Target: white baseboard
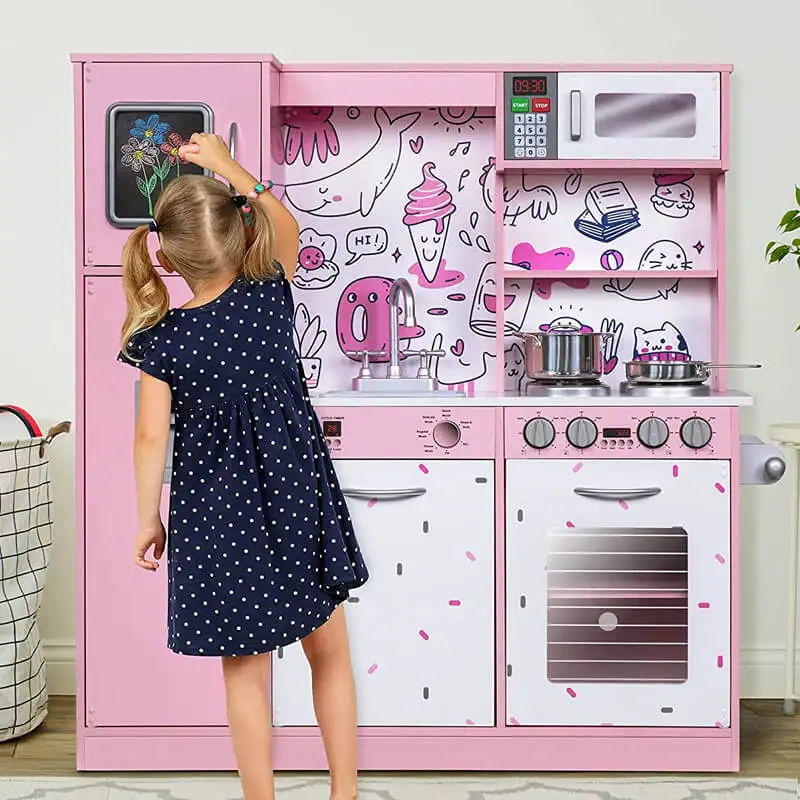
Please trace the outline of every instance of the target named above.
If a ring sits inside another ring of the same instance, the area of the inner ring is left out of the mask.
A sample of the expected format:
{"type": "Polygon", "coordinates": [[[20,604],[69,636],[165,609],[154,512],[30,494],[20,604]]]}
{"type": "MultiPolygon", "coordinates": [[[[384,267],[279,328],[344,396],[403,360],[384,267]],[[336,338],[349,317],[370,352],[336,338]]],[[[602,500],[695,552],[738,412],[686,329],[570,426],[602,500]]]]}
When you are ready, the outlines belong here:
{"type": "MultiPolygon", "coordinates": [[[[743,648],[741,652],[741,695],[745,698],[778,698],[783,696],[784,648],[743,648]]],[[[75,674],[76,656],[75,644],[72,640],[50,639],[42,641],[46,661],[49,692],[53,695],[74,695],[76,690],[76,678],[75,674]]],[[[800,689],[800,660],[798,664],[797,685],[800,689]]]]}

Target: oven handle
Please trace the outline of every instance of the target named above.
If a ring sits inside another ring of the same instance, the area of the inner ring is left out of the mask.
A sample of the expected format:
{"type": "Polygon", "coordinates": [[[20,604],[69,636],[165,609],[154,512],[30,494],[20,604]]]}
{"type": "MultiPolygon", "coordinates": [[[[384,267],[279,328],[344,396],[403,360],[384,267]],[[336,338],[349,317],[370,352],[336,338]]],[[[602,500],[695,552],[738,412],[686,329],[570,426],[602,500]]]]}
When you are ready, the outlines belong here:
{"type": "Polygon", "coordinates": [[[654,497],[660,494],[662,490],[658,487],[651,487],[639,489],[615,490],[617,489],[596,489],[579,487],[574,489],[574,493],[579,496],[593,499],[615,501],[624,501],[654,497]]]}
{"type": "Polygon", "coordinates": [[[581,91],[576,89],[570,90],[570,137],[572,141],[579,141],[582,135],[581,102],[581,91]]]}
{"type": "Polygon", "coordinates": [[[427,494],[427,489],[423,487],[416,487],[405,489],[358,489],[342,488],[342,492],[344,496],[354,499],[367,500],[378,500],[389,501],[415,498],[427,494]]]}

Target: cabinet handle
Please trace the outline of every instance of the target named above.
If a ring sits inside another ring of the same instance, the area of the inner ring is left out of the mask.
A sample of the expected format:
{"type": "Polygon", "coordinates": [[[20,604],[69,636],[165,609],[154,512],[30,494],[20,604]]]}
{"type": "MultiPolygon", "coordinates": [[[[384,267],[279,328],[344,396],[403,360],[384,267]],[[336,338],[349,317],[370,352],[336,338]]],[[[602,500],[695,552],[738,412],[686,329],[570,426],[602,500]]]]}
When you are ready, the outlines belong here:
{"type": "Polygon", "coordinates": [[[402,489],[353,489],[343,488],[342,493],[346,496],[354,499],[371,500],[397,500],[414,498],[422,496],[427,493],[427,489],[422,487],[402,489]]]}
{"type": "Polygon", "coordinates": [[[581,94],[580,90],[570,90],[570,137],[572,141],[576,141],[580,140],[582,133],[581,129],[582,125],[581,112],[581,94]]]}
{"type": "MultiPolygon", "coordinates": [[[[230,126],[229,137],[229,151],[232,160],[236,161],[236,155],[238,135],[238,125],[236,122],[232,122],[230,126]]],[[[233,185],[230,184],[230,192],[235,195],[236,191],[233,185]]]]}
{"type": "Polygon", "coordinates": [[[658,487],[653,487],[637,489],[601,489],[583,488],[579,487],[574,489],[574,493],[579,496],[594,499],[616,501],[623,501],[653,497],[659,495],[662,490],[658,487]]]}

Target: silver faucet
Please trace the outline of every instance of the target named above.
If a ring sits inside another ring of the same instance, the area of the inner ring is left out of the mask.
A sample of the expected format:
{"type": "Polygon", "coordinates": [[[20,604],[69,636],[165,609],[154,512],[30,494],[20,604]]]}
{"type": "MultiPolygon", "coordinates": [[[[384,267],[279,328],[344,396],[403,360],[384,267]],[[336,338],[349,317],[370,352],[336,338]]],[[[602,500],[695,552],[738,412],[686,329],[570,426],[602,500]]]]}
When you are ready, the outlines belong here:
{"type": "Polygon", "coordinates": [[[388,378],[400,378],[399,358],[400,354],[399,335],[399,322],[400,300],[402,296],[403,320],[403,326],[415,326],[415,302],[412,289],[408,281],[402,277],[397,279],[392,283],[389,294],[390,328],[390,342],[389,353],[390,359],[388,373],[388,378]]]}

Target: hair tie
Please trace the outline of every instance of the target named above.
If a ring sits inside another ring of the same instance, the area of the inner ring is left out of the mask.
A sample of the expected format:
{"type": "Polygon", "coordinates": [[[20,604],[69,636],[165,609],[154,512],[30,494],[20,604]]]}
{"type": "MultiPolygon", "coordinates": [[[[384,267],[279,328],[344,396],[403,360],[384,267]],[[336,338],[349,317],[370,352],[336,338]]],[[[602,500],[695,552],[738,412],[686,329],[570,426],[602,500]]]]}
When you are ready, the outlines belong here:
{"type": "Polygon", "coordinates": [[[158,233],[159,229],[157,222],[154,219],[149,221],[149,231],[151,232],[158,233]]]}
{"type": "Polygon", "coordinates": [[[233,204],[238,208],[242,208],[247,205],[248,201],[244,195],[236,195],[232,197],[233,204]]]}

